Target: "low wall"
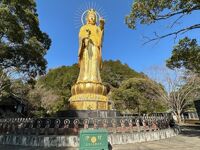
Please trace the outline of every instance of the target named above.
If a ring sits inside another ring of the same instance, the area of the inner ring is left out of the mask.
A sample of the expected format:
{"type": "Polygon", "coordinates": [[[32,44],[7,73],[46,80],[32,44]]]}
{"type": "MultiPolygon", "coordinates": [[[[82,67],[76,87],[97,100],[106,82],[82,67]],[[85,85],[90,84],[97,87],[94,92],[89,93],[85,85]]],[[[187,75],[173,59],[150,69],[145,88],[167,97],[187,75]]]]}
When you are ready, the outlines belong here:
{"type": "Polygon", "coordinates": [[[45,136],[39,135],[41,136],[31,135],[32,136],[24,135],[0,135],[0,144],[5,145],[11,145],[28,146],[32,146],[49,147],[78,147],[79,145],[79,140],[78,136],[53,136],[55,135],[49,136],[45,136]]]}
{"type": "Polygon", "coordinates": [[[166,129],[162,130],[147,132],[141,132],[130,134],[131,133],[123,134],[113,134],[109,135],[108,139],[111,144],[111,145],[124,144],[135,143],[151,141],[159,140],[168,138],[178,135],[179,131],[172,129],[166,129]]]}
{"type": "MultiPolygon", "coordinates": [[[[12,145],[31,146],[52,147],[78,147],[79,145],[79,137],[77,136],[59,136],[51,135],[47,136],[43,135],[35,136],[37,135],[0,135],[0,144],[8,145],[12,145]]],[[[172,137],[177,135],[178,131],[171,128],[167,129],[160,130],[147,132],[122,133],[113,133],[109,135],[108,140],[109,141],[111,145],[120,144],[124,144],[140,142],[144,142],[158,140],[172,137]]]]}

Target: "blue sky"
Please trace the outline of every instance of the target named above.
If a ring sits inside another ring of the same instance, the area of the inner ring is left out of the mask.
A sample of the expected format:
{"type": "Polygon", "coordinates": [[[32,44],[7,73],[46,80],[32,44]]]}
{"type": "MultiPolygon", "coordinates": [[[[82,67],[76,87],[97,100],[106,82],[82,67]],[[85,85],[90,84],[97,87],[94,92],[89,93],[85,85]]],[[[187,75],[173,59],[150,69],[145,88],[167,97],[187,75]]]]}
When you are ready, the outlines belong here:
{"type": "MultiPolygon", "coordinates": [[[[139,72],[144,72],[149,68],[156,65],[164,65],[166,59],[170,57],[172,48],[175,43],[177,43],[178,39],[174,42],[173,38],[167,38],[162,40],[155,45],[155,43],[151,43],[146,45],[143,45],[144,40],[142,35],[148,36],[152,36],[154,31],[156,31],[161,34],[173,31],[167,27],[170,23],[170,21],[164,21],[151,25],[147,26],[143,25],[138,25],[136,30],[132,30],[127,27],[124,20],[125,16],[130,12],[133,0],[63,0],[36,0],[37,6],[37,11],[39,15],[40,26],[42,30],[48,34],[52,40],[52,45],[46,56],[45,56],[48,62],[48,69],[57,67],[65,65],[71,65],[77,62],[78,40],[78,36],[79,28],[76,26],[81,24],[80,18],[81,18],[80,11],[86,9],[89,5],[95,6],[102,13],[106,20],[104,41],[103,48],[103,59],[108,60],[110,59],[115,60],[117,59],[124,63],[128,64],[130,67],[139,72]]],[[[195,12],[195,13],[185,18],[181,24],[179,24],[177,29],[180,27],[185,27],[195,23],[200,22],[200,12],[195,12]]],[[[200,30],[195,30],[195,31],[186,33],[186,34],[180,36],[179,38],[186,36],[186,35],[193,38],[198,38],[200,34],[200,30]]]]}

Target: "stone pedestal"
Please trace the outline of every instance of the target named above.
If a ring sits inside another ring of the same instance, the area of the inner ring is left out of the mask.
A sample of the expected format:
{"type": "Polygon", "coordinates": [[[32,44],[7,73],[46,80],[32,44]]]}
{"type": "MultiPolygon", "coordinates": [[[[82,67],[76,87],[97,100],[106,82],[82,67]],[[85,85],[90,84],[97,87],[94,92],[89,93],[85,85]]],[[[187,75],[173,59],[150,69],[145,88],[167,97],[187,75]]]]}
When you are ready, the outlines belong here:
{"type": "Polygon", "coordinates": [[[86,82],[79,82],[74,85],[71,90],[72,94],[72,97],[69,99],[70,103],[70,109],[73,110],[108,110],[112,109],[112,103],[108,101],[107,94],[107,90],[105,86],[102,83],[98,82],[93,82],[90,81],[86,82]]]}

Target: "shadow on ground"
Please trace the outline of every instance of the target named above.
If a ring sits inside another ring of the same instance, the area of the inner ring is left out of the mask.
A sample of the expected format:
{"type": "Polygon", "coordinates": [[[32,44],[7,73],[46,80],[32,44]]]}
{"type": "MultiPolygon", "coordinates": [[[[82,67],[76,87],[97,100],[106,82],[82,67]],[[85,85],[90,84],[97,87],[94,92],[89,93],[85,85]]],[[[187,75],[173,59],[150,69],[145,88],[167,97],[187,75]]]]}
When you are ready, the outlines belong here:
{"type": "Polygon", "coordinates": [[[181,133],[179,134],[185,136],[190,137],[199,137],[200,139],[200,125],[185,125],[180,127],[181,129],[181,133]]]}

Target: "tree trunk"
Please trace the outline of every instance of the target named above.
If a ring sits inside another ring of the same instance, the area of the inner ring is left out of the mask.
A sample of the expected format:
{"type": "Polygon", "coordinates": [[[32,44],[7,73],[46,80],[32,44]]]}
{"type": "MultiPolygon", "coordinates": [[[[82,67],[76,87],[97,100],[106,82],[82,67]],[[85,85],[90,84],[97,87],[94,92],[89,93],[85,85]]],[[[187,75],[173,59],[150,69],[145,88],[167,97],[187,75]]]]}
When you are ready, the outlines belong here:
{"type": "Polygon", "coordinates": [[[177,123],[180,124],[182,123],[181,115],[181,111],[179,110],[178,110],[177,111],[175,114],[177,118],[177,123]]]}

